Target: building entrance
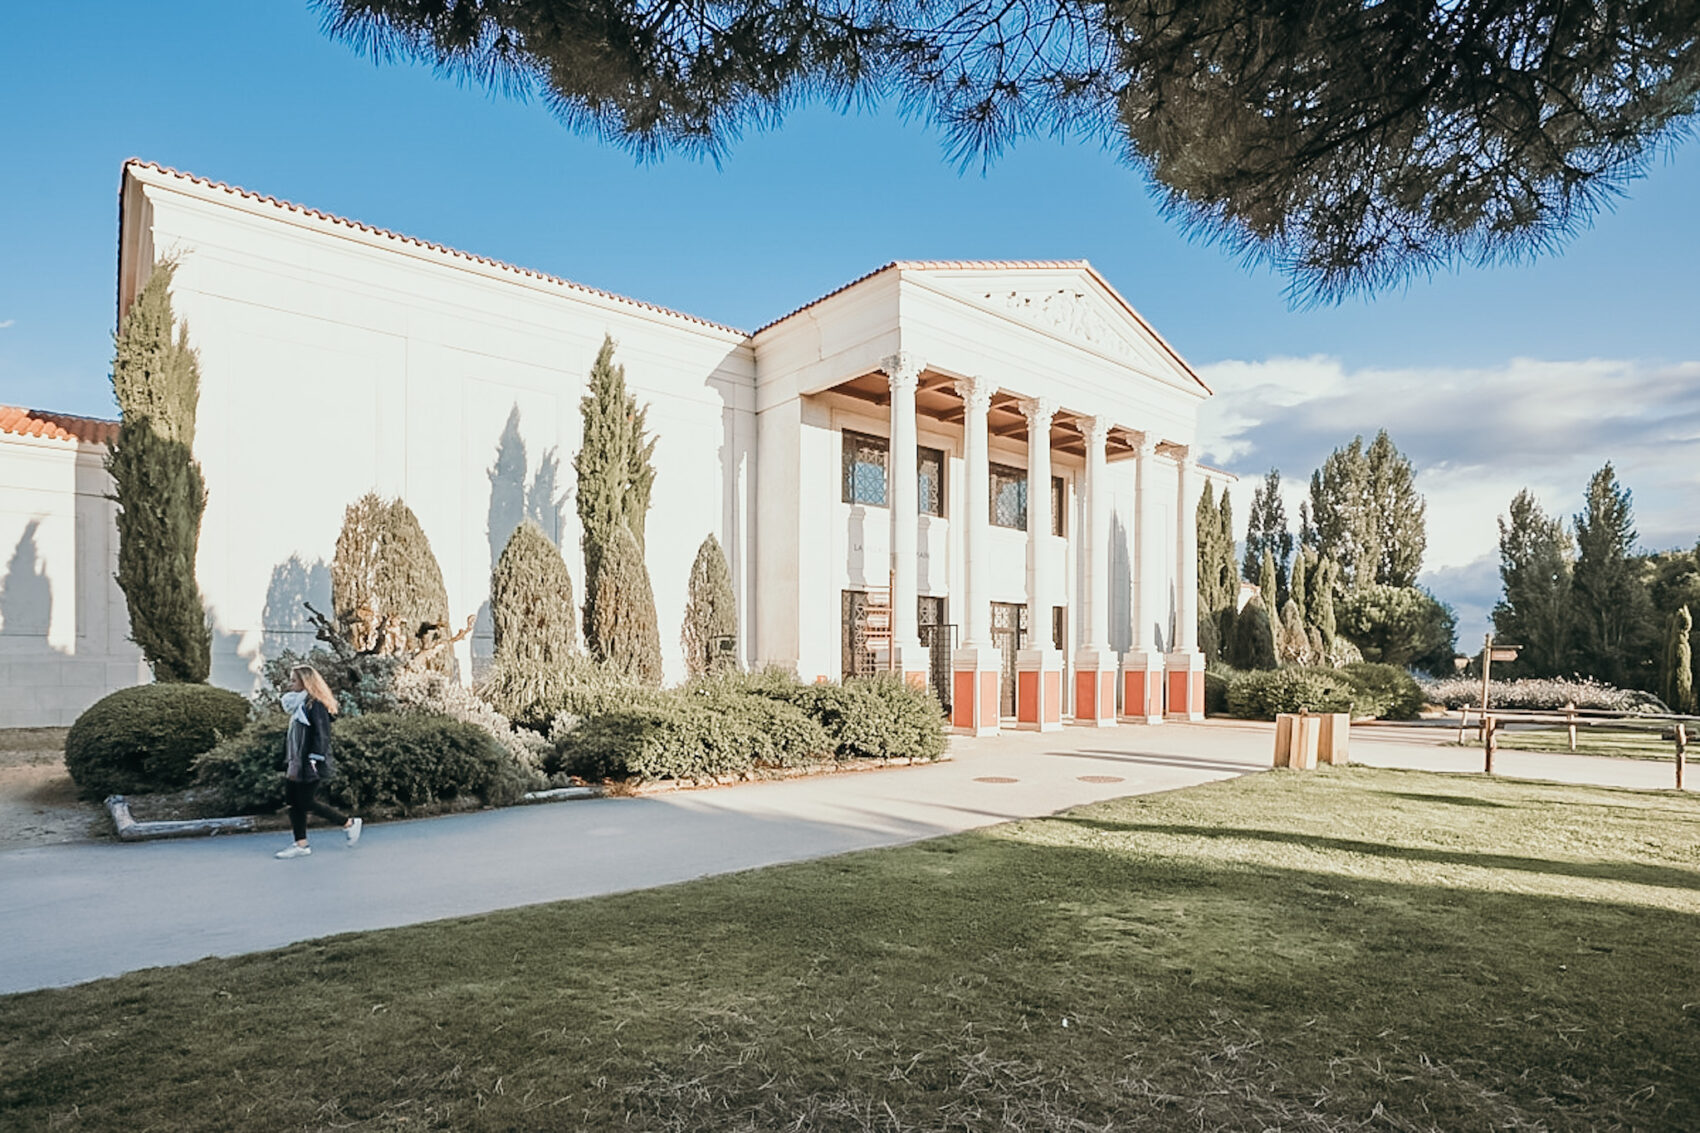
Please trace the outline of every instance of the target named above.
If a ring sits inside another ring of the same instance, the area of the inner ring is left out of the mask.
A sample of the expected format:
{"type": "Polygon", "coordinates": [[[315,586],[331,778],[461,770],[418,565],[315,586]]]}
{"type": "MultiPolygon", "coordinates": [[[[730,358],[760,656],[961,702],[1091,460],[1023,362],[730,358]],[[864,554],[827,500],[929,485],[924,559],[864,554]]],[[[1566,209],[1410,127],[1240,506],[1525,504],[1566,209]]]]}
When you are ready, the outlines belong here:
{"type": "Polygon", "coordinates": [[[1002,654],[1001,712],[1002,716],[1014,716],[1016,712],[1016,654],[1026,646],[1028,632],[1026,604],[994,603],[992,605],[992,644],[1002,654]]]}

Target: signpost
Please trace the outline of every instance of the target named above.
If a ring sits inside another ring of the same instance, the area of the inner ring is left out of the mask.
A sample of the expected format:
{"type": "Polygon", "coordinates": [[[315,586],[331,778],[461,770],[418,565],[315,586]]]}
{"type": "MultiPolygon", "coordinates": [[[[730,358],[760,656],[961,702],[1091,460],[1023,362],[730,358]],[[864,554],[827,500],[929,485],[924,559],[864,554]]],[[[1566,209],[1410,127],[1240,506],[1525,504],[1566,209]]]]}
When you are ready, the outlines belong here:
{"type": "Polygon", "coordinates": [[[1492,661],[1511,662],[1516,660],[1520,647],[1511,645],[1495,646],[1492,632],[1485,634],[1482,653],[1481,738],[1485,752],[1484,772],[1491,775],[1493,768],[1493,739],[1488,718],[1490,669],[1492,661]]]}

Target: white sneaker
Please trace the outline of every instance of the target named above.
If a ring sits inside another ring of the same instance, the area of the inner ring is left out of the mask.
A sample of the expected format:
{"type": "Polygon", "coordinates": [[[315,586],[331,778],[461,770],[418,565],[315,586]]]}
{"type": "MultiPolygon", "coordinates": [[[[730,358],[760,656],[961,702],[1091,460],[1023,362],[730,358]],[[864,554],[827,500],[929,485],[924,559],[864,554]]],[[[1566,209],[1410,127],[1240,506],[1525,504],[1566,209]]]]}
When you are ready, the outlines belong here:
{"type": "Polygon", "coordinates": [[[274,856],[279,859],[289,859],[307,856],[311,853],[309,846],[299,845],[293,845],[281,851],[277,852],[274,856]]]}
{"type": "Polygon", "coordinates": [[[346,828],[346,834],[347,844],[350,846],[357,844],[361,836],[363,825],[363,819],[356,817],[351,820],[351,825],[346,828]]]}

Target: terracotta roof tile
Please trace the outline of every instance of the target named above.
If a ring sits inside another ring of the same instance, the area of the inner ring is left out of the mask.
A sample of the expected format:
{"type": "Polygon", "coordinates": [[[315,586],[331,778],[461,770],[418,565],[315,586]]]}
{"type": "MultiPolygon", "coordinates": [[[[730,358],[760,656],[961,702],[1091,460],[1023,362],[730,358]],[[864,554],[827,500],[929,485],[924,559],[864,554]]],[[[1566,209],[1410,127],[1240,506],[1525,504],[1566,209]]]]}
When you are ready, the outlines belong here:
{"type": "Polygon", "coordinates": [[[100,444],[116,439],[119,423],[112,420],[75,416],[0,405],[0,432],[56,440],[100,444]]]}
{"type": "Polygon", "coordinates": [[[131,158],[123,164],[126,171],[132,168],[148,169],[170,177],[253,201],[271,205],[281,210],[309,217],[383,238],[441,253],[447,256],[492,267],[524,277],[562,286],[569,289],[630,306],[685,320],[691,323],[748,338],[747,332],[669,308],[592,287],[556,276],[452,248],[240,188],[138,158],[131,158]]]}

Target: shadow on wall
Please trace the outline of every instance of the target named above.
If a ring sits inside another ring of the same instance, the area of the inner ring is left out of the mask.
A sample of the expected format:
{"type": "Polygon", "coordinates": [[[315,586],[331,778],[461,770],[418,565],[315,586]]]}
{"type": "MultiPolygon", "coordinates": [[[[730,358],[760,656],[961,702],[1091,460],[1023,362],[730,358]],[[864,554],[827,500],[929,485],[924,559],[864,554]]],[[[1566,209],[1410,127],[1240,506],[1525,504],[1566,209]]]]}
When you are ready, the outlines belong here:
{"type": "Polygon", "coordinates": [[[303,654],[311,650],[316,642],[316,632],[302,603],[309,602],[322,611],[329,611],[331,602],[331,579],[328,565],[319,557],[308,563],[298,555],[291,555],[289,559],[273,568],[262,616],[261,658],[269,660],[288,650],[303,654]]]}
{"type": "Polygon", "coordinates": [[[8,562],[6,572],[0,580],[0,634],[10,638],[39,638],[42,646],[46,647],[52,612],[52,586],[40,557],[37,540],[41,520],[32,518],[26,526],[8,562]]]}
{"type": "MultiPolygon", "coordinates": [[[[558,547],[567,495],[560,487],[560,461],[557,447],[544,450],[537,467],[528,477],[529,457],[521,429],[522,414],[517,402],[512,408],[497,442],[495,462],[486,472],[490,482],[490,497],[487,515],[489,567],[493,570],[515,529],[526,519],[532,519],[558,547]]],[[[474,680],[480,677],[485,664],[493,654],[493,624],[490,603],[486,598],[477,612],[471,643],[474,680]]]]}
{"type": "Polygon", "coordinates": [[[1131,590],[1133,583],[1128,543],[1128,532],[1117,512],[1112,511],[1110,522],[1109,586],[1108,610],[1110,647],[1118,654],[1128,651],[1132,644],[1131,621],[1131,590]]]}

